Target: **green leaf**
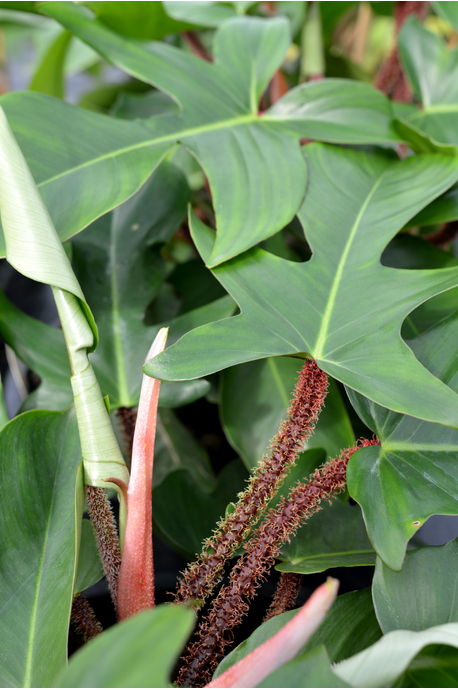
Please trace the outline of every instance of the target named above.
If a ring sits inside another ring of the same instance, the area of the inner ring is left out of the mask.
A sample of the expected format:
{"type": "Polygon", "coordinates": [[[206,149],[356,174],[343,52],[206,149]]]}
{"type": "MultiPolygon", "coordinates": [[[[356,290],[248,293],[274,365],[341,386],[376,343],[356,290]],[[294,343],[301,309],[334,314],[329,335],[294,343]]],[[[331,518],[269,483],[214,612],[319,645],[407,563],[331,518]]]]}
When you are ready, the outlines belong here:
{"type": "Polygon", "coordinates": [[[83,518],[81,526],[81,537],[78,558],[78,564],[75,579],[74,591],[76,595],[96,583],[104,576],[103,568],[95,539],[94,532],[91,521],[83,518]]]}
{"type": "Polygon", "coordinates": [[[407,117],[406,121],[425,134],[433,143],[458,145],[458,138],[456,130],[458,107],[458,89],[456,79],[456,71],[458,64],[458,49],[448,49],[441,38],[427,29],[415,17],[409,17],[403,26],[398,38],[399,51],[404,71],[423,107],[407,117]]]}
{"type": "Polygon", "coordinates": [[[432,4],[433,8],[439,16],[440,16],[448,22],[458,31],[458,8],[455,2],[447,2],[436,0],[432,4]]]}
{"type": "Polygon", "coordinates": [[[73,400],[73,396],[70,381],[71,373],[63,334],[60,329],[54,328],[28,316],[12,304],[0,289],[0,333],[5,341],[14,351],[20,360],[39,376],[41,380],[39,387],[28,397],[24,404],[23,410],[41,408],[51,410],[63,410],[70,406],[73,400]]]}
{"type": "MultiPolygon", "coordinates": [[[[157,378],[180,380],[196,378],[238,363],[284,354],[310,353],[324,371],[379,403],[398,411],[450,426],[458,426],[458,399],[455,393],[421,366],[400,336],[401,323],[409,313],[426,299],[458,285],[458,272],[456,267],[440,270],[402,271],[380,265],[380,255],[389,241],[411,216],[455,181],[458,175],[458,159],[434,154],[411,157],[403,161],[394,160],[390,155],[343,150],[320,144],[310,144],[304,150],[310,173],[309,192],[298,214],[314,255],[308,263],[293,263],[254,248],[214,270],[214,274],[240,306],[241,314],[195,330],[146,365],[144,370],[157,378]]],[[[214,239],[212,232],[193,215],[190,220],[193,237],[204,260],[209,259],[214,239]]]]}
{"type": "Polygon", "coordinates": [[[68,47],[72,37],[69,31],[63,31],[52,44],[38,66],[35,72],[29,87],[30,91],[35,91],[62,99],[64,98],[65,79],[64,74],[64,65],[68,47]]]}
{"type": "Polygon", "coordinates": [[[435,645],[429,645],[420,652],[407,669],[396,681],[396,687],[456,687],[458,683],[458,651],[452,647],[435,645]]]}
{"type": "Polygon", "coordinates": [[[456,570],[458,562],[458,542],[454,540],[443,546],[421,548],[406,554],[401,572],[395,572],[389,568],[378,558],[372,587],[374,604],[379,623],[384,633],[397,629],[402,629],[418,631],[444,623],[458,622],[458,603],[456,595],[456,570]]]}
{"type": "MultiPolygon", "coordinates": [[[[40,94],[27,92],[6,94],[0,98],[0,104],[6,112],[9,121],[61,240],[65,241],[100,216],[126,200],[140,188],[152,172],[174,145],[173,141],[156,141],[149,128],[140,123],[126,122],[81,109],[40,94]],[[35,113],[32,120],[27,114],[31,112],[35,113]],[[65,141],[65,146],[55,144],[65,141]],[[68,207],[71,199],[71,213],[68,207]]],[[[0,232],[0,256],[5,257],[5,238],[0,232]]]]}
{"type": "Polygon", "coordinates": [[[94,12],[104,25],[125,36],[143,41],[160,40],[165,36],[194,28],[188,21],[174,21],[173,16],[163,2],[140,2],[131,0],[128,6],[122,5],[115,1],[106,0],[102,1],[89,1],[82,3],[94,12]]]}
{"type": "Polygon", "coordinates": [[[3,386],[1,376],[0,377],[0,430],[8,421],[8,416],[5,404],[3,392],[3,386]]]}
{"type": "Polygon", "coordinates": [[[187,470],[179,469],[168,474],[159,487],[153,489],[153,513],[154,527],[161,537],[189,559],[201,552],[202,542],[210,536],[218,520],[224,516],[227,506],[236,499],[238,493],[244,489],[247,476],[243,466],[239,461],[233,461],[222,470],[213,491],[210,491],[196,481],[192,474],[187,470]],[[173,503],[174,509],[169,509],[173,503]]]}
{"type": "Polygon", "coordinates": [[[362,515],[359,507],[334,500],[331,506],[324,506],[322,510],[309,518],[289,543],[283,546],[281,558],[286,561],[279,564],[276,568],[281,572],[310,573],[321,572],[329,568],[368,565],[374,565],[376,561],[376,555],[368,537],[362,515]]]}
{"type": "Polygon", "coordinates": [[[163,4],[164,8],[168,15],[176,20],[189,22],[196,25],[212,28],[217,27],[227,20],[235,17],[238,4],[244,5],[244,10],[257,3],[253,2],[247,2],[241,3],[237,2],[229,3],[224,2],[200,1],[186,2],[176,1],[170,2],[166,0],[163,4]]]}
{"type": "Polygon", "coordinates": [[[334,675],[330,668],[330,660],[323,645],[310,652],[301,655],[292,661],[284,665],[261,682],[257,687],[266,688],[295,688],[306,687],[313,688],[321,687],[325,688],[340,687],[351,687],[334,675]]]}
{"type": "MultiPolygon", "coordinates": [[[[267,358],[227,369],[222,373],[221,392],[221,417],[224,431],[231,444],[243,459],[248,469],[255,467],[259,462],[286,414],[302,362],[295,358],[267,358]]],[[[325,404],[313,434],[304,448],[325,448],[329,458],[339,454],[341,449],[354,443],[354,437],[344,404],[335,383],[331,381],[325,404]]]]}
{"type": "Polygon", "coordinates": [[[408,222],[408,227],[430,225],[448,222],[458,219],[458,186],[456,183],[446,192],[435,200],[408,222]]]}
{"type": "Polygon", "coordinates": [[[59,687],[156,687],[161,688],[170,686],[170,674],[191,631],[194,623],[194,615],[191,609],[176,605],[162,604],[153,609],[145,611],[112,627],[85,646],[71,658],[68,668],[60,679],[59,687]]]}
{"type": "MultiPolygon", "coordinates": [[[[359,652],[375,642],[381,637],[381,631],[376,618],[372,603],[370,587],[358,592],[354,592],[337,597],[331,609],[323,622],[301,651],[301,655],[324,645],[332,663],[336,663],[350,656],[359,652]]],[[[227,655],[217,668],[214,677],[217,677],[276,633],[297,613],[297,609],[288,612],[274,617],[257,628],[253,634],[227,655]]]]}
{"type": "Polygon", "coordinates": [[[446,645],[458,648],[458,623],[449,623],[419,632],[396,630],[386,634],[380,640],[370,647],[356,655],[343,661],[333,668],[333,672],[353,687],[391,687],[402,674],[403,674],[420,651],[429,645],[435,644],[446,645]]]}
{"type": "MultiPolygon", "coordinates": [[[[0,435],[0,484],[3,489],[0,507],[2,529],[0,539],[2,557],[0,567],[0,633],[2,641],[0,656],[0,679],[2,687],[52,687],[57,676],[66,666],[68,626],[73,595],[73,584],[76,561],[76,524],[82,513],[82,503],[79,492],[75,504],[75,487],[81,454],[75,415],[72,410],[65,413],[34,411],[19,416],[4,427],[0,435]]],[[[78,488],[82,481],[80,474],[78,488]]]]}
{"type": "Polygon", "coordinates": [[[158,487],[170,472],[182,468],[188,471],[194,482],[203,490],[208,491],[214,489],[214,478],[207,452],[179,420],[171,409],[161,408],[158,413],[155,452],[153,486],[158,487]]]}
{"type": "Polygon", "coordinates": [[[166,268],[160,253],[161,245],[168,241],[184,219],[189,198],[189,190],[183,175],[176,167],[168,163],[162,163],[138,193],[115,210],[96,221],[72,241],[73,254],[72,265],[83,290],[90,298],[90,305],[98,326],[100,343],[91,360],[103,392],[109,395],[112,408],[133,406],[138,403],[141,384],[141,366],[159,328],[145,326],[144,317],[147,306],[156,295],[165,278],[166,268]]]}
{"type": "MultiPolygon", "coordinates": [[[[380,447],[375,446],[360,450],[351,458],[347,470],[347,481],[350,494],[362,507],[365,521],[372,544],[380,557],[393,570],[401,570],[408,540],[432,514],[458,514],[458,474],[454,460],[458,447],[458,435],[457,431],[398,414],[379,406],[351,390],[347,390],[351,401],[360,417],[377,435],[381,443],[380,447]]],[[[458,343],[458,314],[455,313],[410,343],[419,361],[454,390],[458,390],[458,372],[455,354],[458,343]]]]}
{"type": "Polygon", "coordinates": [[[42,9],[99,52],[103,57],[133,76],[153,84],[179,102],[183,110],[181,116],[151,119],[143,125],[150,129],[149,143],[180,140],[194,153],[208,177],[216,213],[217,239],[208,263],[213,266],[230,258],[277,232],[291,220],[300,204],[305,191],[306,169],[298,147],[298,137],[322,138],[333,141],[394,143],[398,138],[391,126],[391,106],[382,94],[367,86],[338,80],[301,86],[260,117],[258,113],[259,100],[272,75],[281,64],[290,42],[287,19],[281,17],[265,20],[252,17],[238,17],[225,22],[214,37],[214,65],[163,43],[150,44],[147,49],[110,31],[98,20],[88,17],[84,9],[72,3],[52,2],[41,5],[42,9]]]}

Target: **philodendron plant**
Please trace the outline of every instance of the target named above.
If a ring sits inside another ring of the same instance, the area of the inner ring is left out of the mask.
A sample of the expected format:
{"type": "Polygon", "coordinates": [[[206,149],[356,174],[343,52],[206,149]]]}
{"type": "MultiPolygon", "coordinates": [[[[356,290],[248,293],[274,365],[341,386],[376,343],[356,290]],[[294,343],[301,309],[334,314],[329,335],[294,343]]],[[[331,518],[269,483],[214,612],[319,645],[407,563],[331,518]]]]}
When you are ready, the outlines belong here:
{"type": "Polygon", "coordinates": [[[14,2],[32,25],[51,29],[29,91],[0,95],[0,253],[20,274],[51,286],[62,329],[53,328],[24,314],[0,291],[0,333],[8,347],[40,379],[10,422],[0,395],[0,677],[3,687],[346,687],[455,686],[458,682],[457,541],[427,547],[416,533],[432,515],[458,515],[458,263],[455,239],[458,217],[458,18],[458,3],[396,3],[391,25],[384,3],[366,3],[14,2]],[[370,25],[397,33],[397,46],[377,71],[361,80],[338,77],[339,70],[355,78],[355,53],[337,59],[334,41],[353,27],[356,35],[370,25]],[[82,107],[63,102],[64,79],[72,46],[101,69],[104,59],[124,73],[123,82],[84,96],[82,107]],[[224,437],[237,457],[216,471],[203,444],[186,425],[186,411],[198,408],[200,417],[217,403],[224,437]],[[189,561],[167,603],[156,605],[152,530],[189,561]],[[336,577],[327,577],[301,608],[294,608],[308,575],[351,566],[375,566],[372,587],[340,594],[336,577]],[[274,567],[281,574],[262,623],[235,648],[233,642],[262,583],[274,567]],[[104,632],[84,592],[105,574],[118,622],[104,632]],[[69,628],[83,647],[68,659],[69,628]]]}

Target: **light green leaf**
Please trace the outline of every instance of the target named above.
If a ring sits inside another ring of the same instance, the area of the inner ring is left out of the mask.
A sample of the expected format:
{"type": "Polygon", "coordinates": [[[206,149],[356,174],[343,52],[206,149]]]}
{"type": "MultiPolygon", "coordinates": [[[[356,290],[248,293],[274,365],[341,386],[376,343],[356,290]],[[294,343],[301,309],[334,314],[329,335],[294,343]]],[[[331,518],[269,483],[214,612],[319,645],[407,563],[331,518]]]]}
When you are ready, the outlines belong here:
{"type": "Polygon", "coordinates": [[[443,546],[426,547],[407,553],[401,573],[390,569],[378,558],[372,587],[374,604],[377,617],[383,633],[398,629],[418,631],[445,623],[458,622],[458,603],[456,595],[456,571],[458,563],[458,542],[454,540],[443,546]]]}
{"type": "MultiPolygon", "coordinates": [[[[222,373],[221,392],[221,415],[224,431],[231,444],[240,455],[250,470],[258,464],[286,413],[303,360],[294,358],[266,358],[227,369],[222,373]]],[[[324,448],[330,458],[338,455],[341,449],[354,443],[354,437],[347,414],[336,385],[331,381],[325,404],[313,434],[306,444],[306,448],[324,448]]]]}
{"type": "MultiPolygon", "coordinates": [[[[217,27],[227,20],[235,17],[238,2],[233,3],[206,1],[198,1],[184,2],[175,0],[172,2],[165,0],[163,3],[164,8],[168,15],[178,21],[185,21],[197,25],[212,28],[217,27]]],[[[243,2],[243,6],[257,4],[254,2],[243,2]]]]}
{"type": "Polygon", "coordinates": [[[81,592],[99,581],[104,575],[103,567],[96,542],[92,524],[89,520],[83,519],[81,525],[81,535],[74,589],[75,595],[81,592]]]}
{"type": "MultiPolygon", "coordinates": [[[[454,459],[458,450],[458,435],[457,431],[398,414],[380,406],[352,391],[347,390],[351,401],[360,417],[377,435],[381,443],[380,447],[374,446],[360,450],[350,460],[347,470],[347,481],[350,494],[362,506],[365,521],[372,544],[380,557],[392,570],[400,570],[403,563],[407,542],[432,514],[458,514],[458,475],[454,459]]],[[[452,390],[458,390],[458,376],[455,352],[458,344],[458,316],[456,312],[410,343],[418,360],[436,376],[447,383],[452,390]]]]}
{"type": "Polygon", "coordinates": [[[282,562],[275,568],[281,572],[312,573],[321,572],[329,568],[368,565],[374,565],[376,561],[376,554],[368,538],[360,507],[334,500],[331,506],[325,506],[317,514],[310,517],[307,521],[298,531],[291,541],[283,546],[281,556],[282,562]]]}
{"type": "MultiPolygon", "coordinates": [[[[235,364],[283,354],[310,353],[324,371],[381,404],[423,419],[458,427],[458,399],[455,393],[421,366],[400,336],[401,323],[413,309],[430,297],[458,285],[457,267],[440,270],[403,271],[380,265],[380,255],[390,240],[408,219],[455,181],[458,176],[458,159],[437,154],[416,156],[402,161],[395,160],[389,155],[343,150],[320,144],[310,144],[304,150],[311,177],[308,194],[298,214],[314,254],[308,263],[292,263],[258,249],[253,249],[214,270],[214,274],[240,306],[241,314],[195,330],[144,366],[148,374],[167,380],[184,380],[199,377],[235,364]]],[[[214,239],[212,232],[194,216],[190,216],[192,233],[204,261],[210,256],[214,239]]]]}
{"type": "Polygon", "coordinates": [[[458,31],[458,8],[455,2],[447,2],[436,0],[432,2],[433,8],[439,16],[440,16],[448,22],[458,31]]]}
{"type": "Polygon", "coordinates": [[[107,28],[73,3],[51,2],[42,4],[41,9],[89,44],[105,58],[133,76],[153,84],[176,100],[183,109],[180,117],[156,118],[144,123],[150,130],[149,143],[180,140],[196,155],[209,180],[216,214],[217,238],[208,265],[221,263],[278,231],[292,219],[305,193],[306,170],[298,148],[298,137],[322,138],[333,141],[393,143],[399,139],[391,127],[391,107],[383,95],[367,86],[338,80],[301,86],[261,117],[258,113],[259,99],[274,72],[281,64],[290,43],[287,20],[281,17],[265,20],[259,18],[238,17],[225,22],[215,35],[214,50],[215,63],[211,64],[163,43],[150,44],[147,48],[124,39],[107,28]]]}
{"type": "Polygon", "coordinates": [[[91,10],[106,26],[123,35],[139,40],[161,40],[165,36],[194,28],[188,20],[182,21],[175,21],[163,2],[140,2],[130,0],[128,5],[119,5],[119,2],[107,0],[100,1],[96,0],[82,3],[91,10]]]}
{"type": "Polygon", "coordinates": [[[0,567],[0,635],[2,640],[0,654],[0,679],[2,687],[52,687],[56,677],[66,667],[68,626],[73,595],[73,583],[76,564],[76,527],[82,513],[82,503],[75,504],[75,487],[81,454],[75,415],[72,410],[65,413],[34,411],[19,416],[4,427],[0,435],[0,484],[3,489],[0,507],[2,529],[0,539],[2,557],[0,567]]]}
{"type": "Polygon", "coordinates": [[[35,91],[62,99],[64,98],[65,79],[64,74],[64,65],[68,47],[72,37],[69,31],[63,31],[52,44],[38,66],[33,77],[29,87],[30,91],[35,91]]]}
{"type": "Polygon", "coordinates": [[[151,610],[145,611],[112,627],[85,646],[71,658],[68,668],[60,679],[59,687],[117,687],[158,688],[169,687],[171,671],[192,629],[194,622],[194,615],[191,609],[176,605],[162,604],[151,610]]]}
{"type": "Polygon", "coordinates": [[[433,145],[437,143],[458,145],[457,127],[458,115],[458,90],[456,78],[456,72],[458,65],[458,49],[448,49],[441,38],[427,29],[415,17],[409,17],[403,26],[398,38],[399,51],[403,67],[416,95],[424,107],[406,117],[406,121],[428,136],[433,145]]]}
{"type": "Polygon", "coordinates": [[[406,670],[417,655],[424,647],[435,644],[446,645],[458,648],[458,623],[449,623],[419,632],[396,630],[385,635],[377,642],[367,649],[333,667],[333,672],[353,687],[391,687],[406,670]]]}

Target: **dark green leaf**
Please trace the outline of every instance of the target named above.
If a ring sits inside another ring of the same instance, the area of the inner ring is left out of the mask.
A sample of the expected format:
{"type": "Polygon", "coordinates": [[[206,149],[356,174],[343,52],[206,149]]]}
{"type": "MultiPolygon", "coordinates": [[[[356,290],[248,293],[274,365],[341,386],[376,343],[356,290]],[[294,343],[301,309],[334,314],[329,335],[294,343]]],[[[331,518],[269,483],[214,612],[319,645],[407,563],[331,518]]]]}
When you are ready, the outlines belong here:
{"type": "MultiPolygon", "coordinates": [[[[351,496],[360,503],[370,538],[378,554],[387,565],[396,571],[401,569],[408,540],[432,514],[458,514],[458,474],[455,459],[458,448],[458,435],[457,431],[398,414],[382,407],[348,389],[351,401],[362,420],[376,433],[381,442],[381,447],[374,446],[360,450],[350,460],[347,471],[348,488],[351,496]]],[[[458,346],[458,317],[457,312],[411,342],[410,344],[418,360],[436,376],[447,383],[452,390],[458,390],[458,365],[455,354],[458,346]]]]}
{"type": "MultiPolygon", "coordinates": [[[[330,657],[331,662],[336,663],[364,649],[378,640],[382,634],[374,613],[370,588],[358,592],[354,592],[337,597],[331,609],[322,624],[302,649],[301,654],[310,651],[324,644],[330,657]]],[[[245,641],[224,658],[216,670],[215,677],[217,677],[276,633],[297,613],[297,609],[276,616],[263,624],[245,641]]]]}
{"type": "Polygon", "coordinates": [[[97,637],[73,656],[66,671],[60,679],[59,687],[82,687],[99,688],[110,687],[163,688],[169,686],[171,671],[193,627],[194,615],[191,609],[176,605],[162,604],[153,609],[143,612],[114,626],[97,637]]]}
{"type": "MultiPolygon", "coordinates": [[[[458,269],[402,271],[380,265],[380,255],[389,241],[411,216],[451,184],[458,177],[458,159],[437,154],[416,156],[400,161],[384,154],[372,154],[340,149],[320,144],[310,144],[304,149],[311,176],[308,194],[298,214],[314,255],[308,263],[292,263],[258,249],[253,249],[214,270],[214,274],[240,306],[241,314],[195,330],[145,366],[145,371],[158,378],[184,380],[202,376],[238,363],[284,354],[310,353],[324,371],[381,404],[421,418],[452,426],[458,426],[458,399],[455,393],[421,366],[400,336],[400,327],[406,316],[425,300],[458,284],[458,269]]],[[[204,260],[209,260],[215,235],[193,215],[190,224],[194,239],[204,260]]]]}
{"type": "Polygon", "coordinates": [[[0,568],[0,678],[2,687],[52,687],[56,677],[66,666],[68,628],[72,599],[76,552],[76,524],[82,513],[82,474],[79,475],[77,500],[75,505],[75,489],[78,469],[81,463],[81,452],[75,414],[72,410],[65,413],[31,411],[19,416],[4,427],[0,435],[0,484],[2,488],[2,500],[0,506],[2,530],[0,540],[2,557],[0,568]]]}
{"type": "Polygon", "coordinates": [[[325,647],[321,646],[312,651],[301,655],[292,661],[286,664],[270,675],[256,687],[267,688],[299,688],[303,687],[314,688],[351,687],[333,674],[330,668],[330,662],[325,647]]]}
{"type": "Polygon", "coordinates": [[[154,465],[153,486],[158,487],[170,472],[182,468],[188,471],[194,482],[203,490],[210,491],[214,486],[214,478],[207,452],[179,420],[172,410],[167,408],[160,408],[158,415],[155,445],[155,458],[154,465]]]}
{"type": "Polygon", "coordinates": [[[456,688],[458,684],[458,650],[452,647],[435,645],[431,645],[424,648],[411,663],[408,668],[396,681],[393,687],[416,687],[437,688],[447,687],[456,688]]]}
{"type": "Polygon", "coordinates": [[[169,543],[186,557],[191,558],[200,553],[203,540],[210,537],[218,520],[225,515],[227,505],[236,500],[237,494],[245,488],[246,472],[240,461],[234,461],[224,468],[218,478],[217,485],[211,493],[203,484],[198,484],[188,470],[179,470],[169,473],[158,488],[153,489],[153,515],[155,530],[169,543]],[[173,504],[173,510],[169,509],[173,504]]]}
{"type": "Polygon", "coordinates": [[[458,219],[458,185],[454,184],[450,189],[427,206],[408,223],[408,227],[422,226],[448,222],[458,219]]]}
{"type": "Polygon", "coordinates": [[[282,572],[309,573],[321,572],[329,568],[347,566],[373,565],[376,561],[376,555],[367,535],[360,507],[334,500],[331,506],[325,505],[321,511],[311,517],[298,531],[289,544],[285,544],[282,549],[282,560],[286,560],[277,566],[277,570],[282,572]]]}
{"type": "MultiPolygon", "coordinates": [[[[279,427],[282,419],[286,419],[286,413],[303,360],[294,358],[266,358],[227,369],[223,372],[221,388],[221,416],[224,430],[231,444],[238,452],[249,469],[258,463],[267,449],[269,442],[279,427]]],[[[331,382],[325,405],[319,419],[315,431],[307,443],[306,448],[325,448],[329,457],[337,456],[341,449],[350,445],[355,441],[346,411],[335,383],[331,382]]]]}
{"type": "Polygon", "coordinates": [[[70,381],[71,373],[63,334],[60,329],[50,327],[43,323],[26,315],[9,302],[0,289],[0,332],[4,340],[15,352],[19,359],[40,377],[42,384],[26,399],[23,409],[41,408],[62,410],[72,405],[73,397],[70,381]]]}
{"type": "Polygon", "coordinates": [[[378,558],[372,587],[375,610],[380,625],[384,633],[397,629],[414,630],[418,631],[444,623],[458,622],[458,610],[456,569],[458,564],[458,542],[455,540],[443,546],[421,548],[406,554],[401,573],[390,569],[378,558]]]}
{"type": "Polygon", "coordinates": [[[100,558],[92,525],[89,520],[82,520],[80,546],[78,556],[78,564],[75,579],[74,591],[76,595],[99,581],[104,575],[103,567],[100,558]]]}

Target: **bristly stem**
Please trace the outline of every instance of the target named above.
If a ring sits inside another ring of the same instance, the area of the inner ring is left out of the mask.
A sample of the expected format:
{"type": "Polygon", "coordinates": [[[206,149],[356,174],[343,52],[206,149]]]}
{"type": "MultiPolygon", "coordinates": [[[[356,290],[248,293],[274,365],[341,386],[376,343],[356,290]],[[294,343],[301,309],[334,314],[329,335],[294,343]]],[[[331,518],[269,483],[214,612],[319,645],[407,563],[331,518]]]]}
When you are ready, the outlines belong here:
{"type": "Polygon", "coordinates": [[[245,555],[240,558],[231,573],[229,584],[221,589],[208,614],[202,621],[197,634],[197,640],[190,646],[187,657],[178,677],[178,684],[185,687],[200,687],[211,680],[212,674],[225,652],[226,647],[232,643],[233,629],[237,627],[248,610],[257,588],[274,562],[279,553],[281,546],[293,536],[301,523],[321,508],[320,504],[323,500],[328,501],[335,495],[346,488],[346,467],[351,456],[361,448],[373,445],[379,445],[379,441],[362,439],[355,445],[341,452],[339,457],[328,462],[310,476],[308,481],[298,483],[290,492],[288,498],[283,498],[276,509],[271,509],[265,519],[246,545],[245,555]]]}
{"type": "Polygon", "coordinates": [[[86,486],[85,489],[89,513],[94,530],[97,544],[112,599],[117,610],[118,588],[118,580],[121,563],[121,554],[118,534],[114,517],[112,510],[104,489],[100,487],[86,486]]]}
{"type": "Polygon", "coordinates": [[[177,601],[188,601],[194,598],[200,606],[221,578],[224,566],[247,535],[279,488],[289,470],[296,460],[305,442],[312,433],[325,399],[328,385],[327,375],[319,368],[314,360],[307,360],[302,367],[287,414],[287,419],[283,421],[277,434],[272,440],[268,451],[250,479],[247,487],[238,497],[238,501],[233,512],[220,521],[213,536],[205,541],[202,554],[183,574],[176,596],[177,601]]]}
{"type": "Polygon", "coordinates": [[[96,618],[94,611],[86,598],[81,593],[74,598],[72,603],[71,618],[71,623],[74,630],[81,635],[85,643],[103,631],[102,627],[96,618]]]}
{"type": "Polygon", "coordinates": [[[293,608],[298,596],[302,584],[303,574],[299,573],[286,572],[281,574],[273,600],[266,613],[263,621],[266,621],[293,608]]]}

